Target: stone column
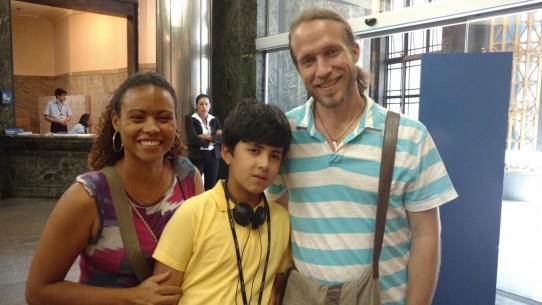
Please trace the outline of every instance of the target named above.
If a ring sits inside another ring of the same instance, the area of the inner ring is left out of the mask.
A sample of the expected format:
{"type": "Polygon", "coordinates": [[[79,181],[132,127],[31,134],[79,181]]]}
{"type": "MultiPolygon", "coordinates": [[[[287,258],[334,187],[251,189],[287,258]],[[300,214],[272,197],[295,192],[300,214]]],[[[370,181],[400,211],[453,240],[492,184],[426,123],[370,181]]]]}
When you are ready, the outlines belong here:
{"type": "Polygon", "coordinates": [[[157,72],[165,77],[171,84],[176,91],[178,102],[178,125],[180,130],[184,130],[184,116],[193,112],[194,97],[202,93],[207,94],[213,99],[210,93],[211,41],[210,23],[211,19],[211,0],[191,1],[167,0],[157,0],[157,26],[157,39],[156,66],[157,72]]]}
{"type": "MultiPolygon", "coordinates": [[[[0,32],[3,35],[0,35],[0,90],[9,89],[13,93],[13,63],[11,25],[10,4],[10,0],[0,0],[0,32]]],[[[0,134],[3,133],[4,129],[13,127],[15,118],[13,104],[3,105],[5,104],[0,104],[0,134]]],[[[14,99],[12,97],[12,104],[14,99]]]]}
{"type": "MultiPolygon", "coordinates": [[[[0,0],[0,33],[3,33],[0,36],[0,90],[7,89],[11,90],[13,93],[13,72],[12,49],[11,21],[10,8],[10,0],[0,0]]],[[[9,179],[9,171],[7,153],[0,145],[0,199],[6,198],[10,196],[9,179]]],[[[4,129],[14,127],[14,123],[15,117],[13,104],[4,105],[0,103],[0,134],[4,134],[4,129]]],[[[12,104],[14,99],[12,95],[12,104]]]]}
{"type": "MultiPolygon", "coordinates": [[[[223,124],[231,110],[238,102],[246,98],[261,98],[262,94],[256,91],[256,79],[257,63],[255,43],[257,28],[258,0],[213,0],[212,27],[212,81],[211,86],[213,99],[213,114],[218,116],[223,124]]],[[[227,178],[227,166],[221,161],[219,172],[219,178],[223,179],[227,178]]],[[[259,64],[263,66],[263,59],[259,58],[259,64]]]]}
{"type": "Polygon", "coordinates": [[[213,108],[215,112],[223,122],[235,104],[246,98],[261,98],[262,94],[256,92],[256,78],[257,64],[255,43],[257,31],[257,21],[258,5],[256,0],[237,0],[233,1],[213,0],[213,37],[212,42],[213,46],[212,57],[212,90],[214,98],[213,108]]]}

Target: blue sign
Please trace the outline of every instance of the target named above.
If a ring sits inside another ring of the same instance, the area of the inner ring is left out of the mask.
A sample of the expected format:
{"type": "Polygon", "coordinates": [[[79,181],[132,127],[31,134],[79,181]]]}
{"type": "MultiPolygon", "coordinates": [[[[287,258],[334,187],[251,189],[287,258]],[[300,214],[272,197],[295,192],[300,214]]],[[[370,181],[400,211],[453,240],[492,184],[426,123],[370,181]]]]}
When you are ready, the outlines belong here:
{"type": "Polygon", "coordinates": [[[12,90],[8,89],[3,89],[1,90],[2,96],[2,103],[3,105],[12,104],[12,90]]]}
{"type": "Polygon", "coordinates": [[[6,135],[16,135],[23,132],[24,131],[23,128],[7,128],[3,130],[6,135]]]}

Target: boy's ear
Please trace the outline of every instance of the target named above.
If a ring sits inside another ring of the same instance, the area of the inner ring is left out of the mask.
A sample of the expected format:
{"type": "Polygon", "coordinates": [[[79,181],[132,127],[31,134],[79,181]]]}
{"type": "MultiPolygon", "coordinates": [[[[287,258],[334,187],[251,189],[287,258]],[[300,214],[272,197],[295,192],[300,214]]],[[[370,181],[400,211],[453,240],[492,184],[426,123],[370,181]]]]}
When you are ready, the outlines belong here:
{"type": "Polygon", "coordinates": [[[228,165],[230,164],[230,161],[232,157],[230,152],[226,144],[222,143],[224,144],[221,144],[221,156],[225,163],[228,165]]]}

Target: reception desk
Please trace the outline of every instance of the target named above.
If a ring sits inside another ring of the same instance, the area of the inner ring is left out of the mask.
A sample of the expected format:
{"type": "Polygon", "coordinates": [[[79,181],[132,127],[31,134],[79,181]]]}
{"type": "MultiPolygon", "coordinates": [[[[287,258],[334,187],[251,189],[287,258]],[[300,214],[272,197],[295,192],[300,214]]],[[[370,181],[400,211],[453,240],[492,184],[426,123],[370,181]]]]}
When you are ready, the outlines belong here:
{"type": "Polygon", "coordinates": [[[0,199],[14,197],[59,198],[63,193],[73,182],[76,176],[89,170],[87,160],[94,136],[85,135],[0,135],[0,199]]]}

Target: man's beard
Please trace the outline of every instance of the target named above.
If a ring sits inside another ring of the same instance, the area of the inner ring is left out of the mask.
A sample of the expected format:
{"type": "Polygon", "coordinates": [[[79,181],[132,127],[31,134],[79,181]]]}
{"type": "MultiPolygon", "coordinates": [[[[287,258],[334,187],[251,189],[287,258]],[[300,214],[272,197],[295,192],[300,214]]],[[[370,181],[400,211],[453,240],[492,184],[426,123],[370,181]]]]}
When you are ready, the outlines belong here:
{"type": "Polygon", "coordinates": [[[356,68],[354,64],[350,71],[350,76],[348,81],[346,85],[342,90],[341,94],[336,98],[329,98],[321,96],[315,92],[317,90],[311,90],[305,83],[305,88],[314,99],[321,105],[327,108],[335,108],[339,106],[346,100],[350,93],[356,82],[356,68]]]}

